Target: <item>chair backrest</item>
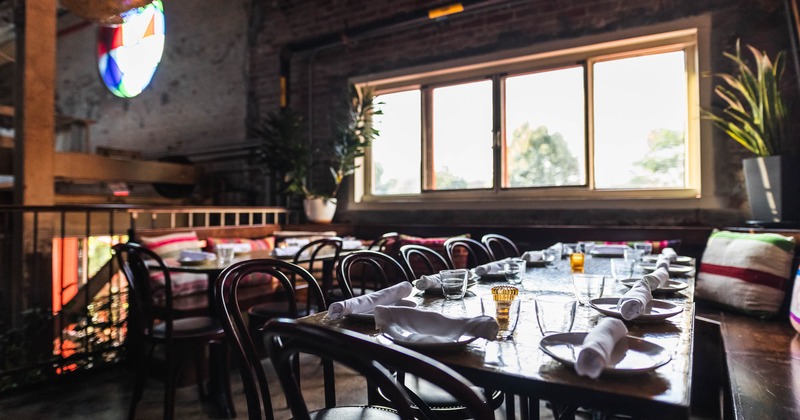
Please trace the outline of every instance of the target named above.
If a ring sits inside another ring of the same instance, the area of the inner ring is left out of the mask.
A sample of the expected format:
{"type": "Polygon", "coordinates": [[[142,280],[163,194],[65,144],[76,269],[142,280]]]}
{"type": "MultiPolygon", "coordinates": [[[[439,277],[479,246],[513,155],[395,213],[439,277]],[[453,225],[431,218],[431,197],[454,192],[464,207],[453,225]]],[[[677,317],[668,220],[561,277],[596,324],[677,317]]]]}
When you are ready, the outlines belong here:
{"type": "Polygon", "coordinates": [[[254,419],[263,418],[272,420],[273,416],[268,383],[255,346],[242,315],[242,310],[237,299],[237,290],[242,279],[254,273],[266,273],[278,280],[286,291],[290,316],[297,316],[297,298],[292,278],[297,277],[308,283],[307,291],[321,306],[320,310],[328,309],[323,294],[315,279],[307,270],[293,263],[274,259],[255,259],[235,263],[225,269],[216,280],[214,291],[215,304],[226,338],[238,361],[248,407],[249,418],[254,419]]]}
{"type": "Polygon", "coordinates": [[[128,299],[130,310],[128,314],[127,327],[128,335],[126,339],[129,345],[134,346],[142,345],[142,339],[146,333],[152,331],[156,319],[162,320],[165,324],[165,340],[171,345],[173,329],[173,322],[172,318],[173,310],[172,282],[169,271],[161,258],[151,250],[134,243],[121,243],[113,246],[113,252],[119,267],[127,281],[128,291],[128,299]],[[151,271],[163,276],[164,282],[164,292],[163,301],[159,301],[158,307],[153,297],[153,286],[151,282],[151,271]],[[149,268],[146,260],[152,260],[149,268]]]}
{"type": "Polygon", "coordinates": [[[471,238],[459,237],[455,237],[447,240],[444,244],[445,249],[450,265],[454,268],[471,268],[494,261],[490,251],[480,242],[471,238]],[[457,252],[460,248],[468,253],[467,267],[457,267],[457,252]]]}
{"type": "MultiPolygon", "coordinates": [[[[268,322],[264,329],[271,361],[278,375],[294,418],[299,419],[309,419],[309,414],[292,362],[299,354],[313,354],[328,362],[335,361],[359,373],[371,384],[376,386],[389,399],[400,418],[435,418],[426,405],[391,375],[390,371],[398,369],[423,379],[435,385],[450,395],[467,409],[474,419],[494,419],[493,412],[484,399],[461,375],[436,360],[412,350],[397,346],[387,346],[379,343],[362,334],[340,329],[308,324],[286,319],[276,319],[268,322]],[[414,410],[413,406],[418,407],[422,412],[414,410]]],[[[332,370],[324,372],[332,375],[332,370]]],[[[334,383],[326,381],[326,385],[334,383]]]]}
{"type": "Polygon", "coordinates": [[[399,239],[400,234],[396,232],[389,232],[382,235],[378,238],[372,242],[368,249],[371,250],[386,253],[387,249],[387,245],[390,245],[399,239]]]}
{"type": "Polygon", "coordinates": [[[419,278],[423,275],[435,274],[442,270],[450,269],[451,265],[447,261],[441,254],[430,248],[422,245],[403,245],[400,249],[400,254],[405,264],[405,266],[412,278],[419,278]]]}
{"type": "Polygon", "coordinates": [[[338,273],[338,279],[342,294],[345,299],[364,294],[370,290],[378,290],[405,281],[411,281],[410,277],[403,265],[389,255],[380,252],[368,250],[360,250],[349,254],[340,261],[338,273]]]}
{"type": "MultiPolygon", "coordinates": [[[[332,282],[334,268],[339,260],[343,245],[342,239],[338,237],[329,237],[312,241],[302,247],[293,258],[293,262],[304,267],[317,278],[324,289],[330,286],[329,284],[324,284],[324,280],[328,278],[332,282]],[[323,260],[332,261],[328,265],[331,271],[327,273],[323,271],[324,267],[323,260]]],[[[322,290],[326,295],[329,290],[322,290]]]]}
{"type": "Polygon", "coordinates": [[[498,260],[510,257],[518,257],[521,255],[518,248],[515,243],[505,236],[497,234],[486,234],[481,239],[482,244],[488,249],[494,260],[498,260]]]}

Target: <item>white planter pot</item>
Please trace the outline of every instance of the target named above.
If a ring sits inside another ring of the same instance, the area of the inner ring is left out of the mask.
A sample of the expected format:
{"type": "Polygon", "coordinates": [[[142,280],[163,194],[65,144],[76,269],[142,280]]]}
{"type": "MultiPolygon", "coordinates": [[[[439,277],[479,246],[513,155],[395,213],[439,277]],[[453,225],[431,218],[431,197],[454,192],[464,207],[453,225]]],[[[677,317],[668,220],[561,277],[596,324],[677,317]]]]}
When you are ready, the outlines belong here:
{"type": "Polygon", "coordinates": [[[321,198],[306,198],[303,203],[304,205],[304,210],[307,220],[312,223],[320,223],[322,224],[331,223],[336,210],[337,202],[335,198],[325,200],[321,198]]]}

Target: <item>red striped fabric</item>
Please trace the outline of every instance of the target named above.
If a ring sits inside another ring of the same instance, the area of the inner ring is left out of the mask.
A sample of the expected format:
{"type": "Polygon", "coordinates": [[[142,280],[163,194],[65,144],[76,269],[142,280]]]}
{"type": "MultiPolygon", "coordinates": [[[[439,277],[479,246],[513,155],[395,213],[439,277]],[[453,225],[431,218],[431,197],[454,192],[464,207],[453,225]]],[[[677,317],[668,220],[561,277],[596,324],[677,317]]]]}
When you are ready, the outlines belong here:
{"type": "Polygon", "coordinates": [[[756,270],[751,269],[717,265],[713,264],[703,263],[701,266],[701,271],[708,274],[717,275],[728,277],[736,278],[749,283],[757,284],[773,288],[779,290],[785,291],[786,281],[784,277],[756,270]]]}

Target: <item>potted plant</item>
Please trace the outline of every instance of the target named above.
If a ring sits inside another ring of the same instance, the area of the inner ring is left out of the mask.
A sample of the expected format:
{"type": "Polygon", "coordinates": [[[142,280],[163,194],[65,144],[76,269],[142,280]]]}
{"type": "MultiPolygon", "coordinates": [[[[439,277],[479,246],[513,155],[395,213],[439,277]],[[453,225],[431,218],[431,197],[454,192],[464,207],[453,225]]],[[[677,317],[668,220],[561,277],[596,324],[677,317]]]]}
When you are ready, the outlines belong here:
{"type": "Polygon", "coordinates": [[[725,56],[736,66],[736,71],[730,74],[724,73],[715,75],[723,81],[715,87],[715,94],[726,103],[726,107],[719,113],[704,111],[704,116],[731,138],[757,156],[743,159],[743,167],[748,198],[753,219],[757,222],[776,222],[797,221],[800,210],[800,196],[788,189],[796,181],[798,164],[789,160],[789,112],[780,90],[780,84],[784,69],[784,52],[778,53],[773,61],[766,53],[748,45],[753,61],[752,66],[742,57],[740,45],[737,41],[735,54],[725,52],[725,56]]]}
{"type": "Polygon", "coordinates": [[[332,153],[328,158],[320,160],[314,158],[320,153],[309,145],[304,136],[305,130],[302,116],[288,108],[269,115],[263,124],[256,132],[262,139],[262,147],[261,155],[269,168],[283,177],[284,191],[304,196],[304,209],[307,219],[314,223],[330,223],[335,213],[337,202],[337,195],[345,178],[354,173],[358,166],[357,160],[364,156],[366,149],[379,134],[373,125],[373,116],[381,113],[375,109],[374,98],[374,90],[370,87],[351,86],[346,105],[339,119],[331,145],[332,153]],[[307,181],[313,167],[326,163],[333,178],[332,188],[329,193],[310,188],[307,181]]]}

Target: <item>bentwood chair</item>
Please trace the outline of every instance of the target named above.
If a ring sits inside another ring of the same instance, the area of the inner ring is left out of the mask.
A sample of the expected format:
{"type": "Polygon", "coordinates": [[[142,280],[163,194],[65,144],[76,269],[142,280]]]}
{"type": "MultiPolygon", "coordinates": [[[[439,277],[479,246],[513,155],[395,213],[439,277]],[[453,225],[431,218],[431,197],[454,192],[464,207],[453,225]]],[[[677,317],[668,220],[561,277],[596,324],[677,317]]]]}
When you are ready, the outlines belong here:
{"type": "Polygon", "coordinates": [[[481,239],[481,243],[488,249],[494,260],[498,260],[510,257],[518,257],[521,255],[518,248],[515,243],[505,236],[497,234],[486,234],[481,239]]]}
{"type": "Polygon", "coordinates": [[[391,286],[398,283],[411,280],[405,268],[396,260],[390,256],[380,252],[368,250],[360,250],[349,254],[340,261],[338,272],[338,280],[342,295],[346,299],[362,295],[391,286]]]}
{"type": "MultiPolygon", "coordinates": [[[[127,280],[129,309],[127,321],[127,332],[126,343],[136,374],[133,395],[129,411],[129,419],[135,418],[136,406],[142,397],[148,371],[161,370],[165,375],[164,404],[163,418],[172,419],[174,415],[174,403],[176,386],[184,359],[193,357],[195,361],[197,385],[201,400],[205,398],[203,383],[203,362],[205,358],[205,348],[211,341],[223,339],[224,335],[222,328],[214,318],[207,316],[189,317],[174,319],[172,288],[172,283],[169,270],[159,256],[146,248],[133,244],[118,244],[113,247],[114,255],[122,272],[127,280]],[[163,274],[164,282],[163,301],[154,299],[147,260],[152,261],[151,266],[155,271],[163,274]],[[165,367],[155,370],[151,364],[155,363],[154,351],[157,346],[163,349],[165,367]]],[[[223,384],[226,388],[227,398],[230,402],[229,384],[223,384]]]]}
{"type": "Polygon", "coordinates": [[[489,250],[480,242],[471,238],[459,237],[454,237],[445,241],[444,246],[450,265],[454,268],[471,268],[494,261],[493,257],[489,250]],[[467,254],[467,263],[466,267],[460,266],[457,258],[459,251],[465,251],[467,254]]]}
{"type": "Polygon", "coordinates": [[[413,278],[419,278],[423,275],[428,275],[435,274],[442,270],[450,269],[451,267],[445,258],[438,252],[426,246],[409,244],[410,245],[403,245],[400,249],[400,253],[406,268],[413,278]]]}
{"type": "Polygon", "coordinates": [[[438,418],[434,411],[418,396],[394,378],[390,371],[402,370],[435,385],[452,400],[459,401],[471,418],[480,419],[494,419],[494,414],[481,395],[461,375],[437,361],[412,350],[397,346],[387,346],[376,342],[361,334],[339,329],[301,323],[287,319],[271,320],[264,328],[271,359],[287,397],[292,414],[297,419],[341,418],[370,419],[396,418],[407,419],[431,419],[438,418]],[[342,407],[336,406],[335,395],[327,392],[329,386],[334,386],[332,360],[359,373],[371,384],[375,385],[387,399],[392,409],[382,406],[342,407]],[[290,363],[301,354],[313,354],[323,359],[326,389],[326,408],[317,412],[310,413],[299,387],[299,378],[290,363]]]}
{"type": "Polygon", "coordinates": [[[387,253],[387,247],[391,245],[399,239],[400,234],[396,232],[389,232],[382,235],[378,238],[372,242],[368,249],[370,250],[387,253]]]}
{"type": "MultiPolygon", "coordinates": [[[[273,411],[271,403],[269,389],[258,350],[242,315],[242,309],[237,298],[237,291],[244,278],[256,274],[269,275],[281,284],[287,293],[285,300],[289,314],[298,315],[298,297],[294,285],[298,280],[307,283],[306,291],[318,305],[318,310],[326,310],[327,306],[321,288],[311,273],[302,267],[291,262],[274,259],[255,259],[235,263],[226,268],[217,278],[214,288],[214,301],[227,342],[230,346],[238,363],[248,407],[249,419],[273,419],[273,411]]],[[[299,358],[292,361],[294,372],[299,372],[299,358]]]]}

